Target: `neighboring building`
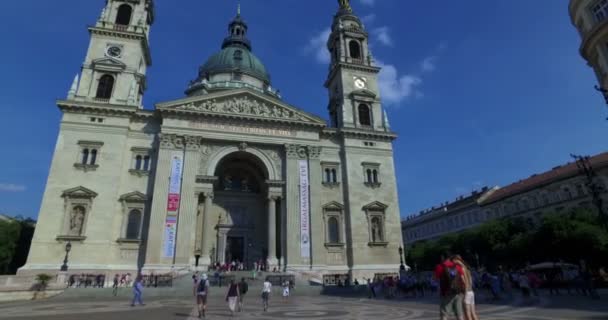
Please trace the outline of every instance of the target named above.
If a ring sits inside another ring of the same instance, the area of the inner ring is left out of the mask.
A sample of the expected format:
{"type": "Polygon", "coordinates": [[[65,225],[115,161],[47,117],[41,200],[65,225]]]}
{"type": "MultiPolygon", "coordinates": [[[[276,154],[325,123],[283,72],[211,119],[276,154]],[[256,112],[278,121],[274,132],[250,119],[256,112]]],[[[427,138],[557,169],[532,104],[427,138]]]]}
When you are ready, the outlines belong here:
{"type": "MultiPolygon", "coordinates": [[[[594,70],[600,87],[604,90],[608,89],[608,0],[570,0],[569,9],[570,18],[575,27],[577,28],[582,39],[580,50],[581,55],[594,70]]],[[[605,91],[603,96],[608,97],[608,91],[605,91]]]]}
{"type": "Polygon", "coordinates": [[[72,242],[68,268],[72,271],[121,271],[166,272],[172,270],[206,269],[211,263],[238,260],[250,264],[264,258],[272,269],[279,265],[281,270],[344,274],[359,278],[399,270],[398,249],[402,244],[392,142],[398,137],[390,129],[380,100],[377,79],[380,68],[373,64],[368,48],[368,34],[347,1],[342,1],[334,20],[328,46],[332,59],[326,85],[329,93],[330,125],[321,119],[285,102],[271,85],[269,73],[252,51],[248,36],[249,28],[239,13],[230,23],[220,51],[201,66],[197,77],[186,90],[186,98],[157,104],[155,111],[143,110],[142,98],[146,88],[146,70],[152,63],[148,37],[155,15],[153,0],[109,0],[96,24],[89,28],[91,41],[81,74],[77,76],[66,100],[57,101],[63,116],[31,251],[22,273],[58,270],[63,258],[65,243],[72,242]]]}
{"type": "MultiPolygon", "coordinates": [[[[564,212],[577,208],[584,208],[596,210],[591,195],[587,186],[587,178],[580,171],[576,163],[568,163],[541,174],[536,174],[498,190],[481,203],[485,220],[493,219],[507,216],[512,217],[522,217],[532,223],[538,222],[543,213],[564,212]]],[[[608,181],[608,153],[604,153],[590,157],[589,161],[597,175],[594,182],[604,190],[601,194],[605,205],[608,198],[605,187],[608,181]]],[[[607,208],[604,204],[603,211],[607,208]]]]}
{"type": "MultiPolygon", "coordinates": [[[[454,203],[443,205],[415,216],[411,216],[402,222],[403,236],[407,246],[412,246],[416,241],[435,239],[447,234],[462,231],[490,220],[506,217],[522,217],[532,224],[539,222],[541,216],[546,213],[563,212],[577,208],[586,208],[592,210],[597,210],[593,204],[592,197],[587,186],[587,178],[580,171],[576,163],[568,163],[543,173],[534,175],[502,188],[497,187],[481,193],[473,193],[470,197],[460,198],[454,203]]],[[[597,175],[594,182],[604,188],[601,196],[604,200],[604,210],[608,213],[608,194],[605,187],[608,183],[608,153],[603,153],[589,158],[589,162],[597,175]]]]}
{"type": "Polygon", "coordinates": [[[491,188],[485,187],[478,191],[473,191],[469,196],[461,196],[451,202],[447,202],[427,210],[422,211],[415,215],[411,215],[402,221],[403,238],[407,247],[419,241],[436,239],[448,234],[462,231],[480,224],[484,221],[481,211],[479,203],[495,192],[499,188],[491,188]]]}

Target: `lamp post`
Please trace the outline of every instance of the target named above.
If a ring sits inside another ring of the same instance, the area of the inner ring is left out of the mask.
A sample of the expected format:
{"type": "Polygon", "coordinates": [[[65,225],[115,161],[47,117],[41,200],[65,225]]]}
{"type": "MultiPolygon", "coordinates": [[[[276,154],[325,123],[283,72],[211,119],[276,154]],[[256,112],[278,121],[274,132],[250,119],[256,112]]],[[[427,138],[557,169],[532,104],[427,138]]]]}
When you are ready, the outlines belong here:
{"type": "Polygon", "coordinates": [[[72,246],[70,241],[69,240],[65,247],[65,251],[66,253],[64,259],[63,264],[60,269],[60,271],[65,272],[69,271],[68,270],[68,264],[67,266],[68,260],[68,255],[70,251],[72,246]]]}
{"type": "Polygon", "coordinates": [[[400,261],[400,271],[405,271],[405,269],[403,257],[403,248],[400,246],[398,250],[399,251],[400,261]]]}
{"type": "Polygon", "coordinates": [[[587,181],[586,184],[591,192],[592,200],[597,209],[600,220],[604,225],[604,227],[608,229],[608,218],[605,213],[603,207],[603,200],[600,195],[604,191],[603,187],[599,185],[595,182],[596,174],[590,162],[589,156],[583,156],[571,154],[571,157],[575,159],[580,172],[585,175],[587,181]]]}

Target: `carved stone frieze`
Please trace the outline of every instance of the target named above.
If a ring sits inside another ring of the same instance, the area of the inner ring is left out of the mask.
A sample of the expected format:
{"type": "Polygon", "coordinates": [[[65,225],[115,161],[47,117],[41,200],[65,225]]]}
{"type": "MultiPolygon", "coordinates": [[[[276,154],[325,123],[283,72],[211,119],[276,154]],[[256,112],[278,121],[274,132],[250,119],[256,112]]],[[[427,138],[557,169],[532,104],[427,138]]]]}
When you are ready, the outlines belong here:
{"type": "Polygon", "coordinates": [[[175,109],[223,114],[231,114],[253,116],[263,118],[278,119],[309,122],[316,121],[309,118],[298,112],[284,106],[279,105],[262,101],[245,96],[222,99],[216,99],[193,102],[178,107],[175,109]]]}
{"type": "Polygon", "coordinates": [[[179,135],[173,134],[161,134],[160,137],[160,144],[161,148],[182,149],[184,148],[184,137],[179,135]]]}
{"type": "Polygon", "coordinates": [[[321,155],[322,147],[318,146],[308,146],[308,154],[310,159],[319,159],[321,155]]]}
{"type": "Polygon", "coordinates": [[[187,136],[185,137],[186,149],[189,150],[196,150],[200,149],[201,139],[203,138],[196,136],[187,136]]]}
{"type": "Polygon", "coordinates": [[[289,145],[285,145],[286,153],[288,158],[295,159],[306,159],[307,157],[307,150],[306,146],[293,144],[287,144],[289,145]]]}

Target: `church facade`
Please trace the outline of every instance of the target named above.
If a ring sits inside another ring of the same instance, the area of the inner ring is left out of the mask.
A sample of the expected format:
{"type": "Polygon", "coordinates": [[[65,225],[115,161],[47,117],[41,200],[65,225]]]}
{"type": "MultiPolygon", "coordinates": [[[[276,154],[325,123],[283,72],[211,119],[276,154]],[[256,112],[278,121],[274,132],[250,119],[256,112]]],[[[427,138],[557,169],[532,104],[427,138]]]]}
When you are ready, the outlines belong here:
{"type": "Polygon", "coordinates": [[[312,272],[320,274],[348,274],[353,278],[398,271],[402,240],[392,144],[397,135],[391,131],[379,95],[377,77],[380,69],[374,65],[368,49],[368,35],[347,1],[340,1],[328,42],[331,59],[330,71],[325,85],[329,93],[329,122],[283,101],[278,91],[271,86],[270,77],[263,64],[253,53],[248,38],[248,26],[239,13],[230,23],[220,51],[200,67],[197,78],[190,83],[184,98],[156,104],[154,110],[144,110],[142,100],[146,87],[146,72],[152,61],[148,38],[155,16],[153,0],[108,0],[98,21],[90,27],[91,43],[81,72],[75,79],[66,99],[56,102],[63,115],[49,175],[27,264],[19,272],[23,274],[58,271],[64,258],[66,244],[71,243],[68,266],[70,272],[166,272],[170,270],[205,270],[210,264],[238,260],[250,267],[254,261],[266,260],[270,268],[288,272],[312,272]]]}

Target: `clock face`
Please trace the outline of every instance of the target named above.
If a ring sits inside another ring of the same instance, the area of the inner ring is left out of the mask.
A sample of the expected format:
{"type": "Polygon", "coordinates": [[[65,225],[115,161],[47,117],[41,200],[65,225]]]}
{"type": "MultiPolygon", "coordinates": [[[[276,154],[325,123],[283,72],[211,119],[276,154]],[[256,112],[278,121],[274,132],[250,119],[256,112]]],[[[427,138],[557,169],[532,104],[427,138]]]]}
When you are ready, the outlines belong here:
{"type": "Polygon", "coordinates": [[[111,46],[107,48],[107,55],[114,58],[120,58],[122,54],[122,50],[120,47],[116,46],[111,46]]]}
{"type": "Polygon", "coordinates": [[[364,89],[366,87],[366,83],[365,80],[361,79],[362,78],[357,78],[354,83],[355,85],[358,89],[364,89]]]}

